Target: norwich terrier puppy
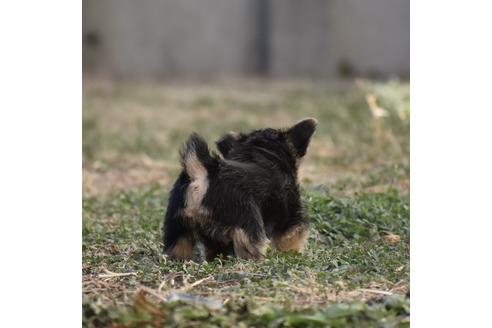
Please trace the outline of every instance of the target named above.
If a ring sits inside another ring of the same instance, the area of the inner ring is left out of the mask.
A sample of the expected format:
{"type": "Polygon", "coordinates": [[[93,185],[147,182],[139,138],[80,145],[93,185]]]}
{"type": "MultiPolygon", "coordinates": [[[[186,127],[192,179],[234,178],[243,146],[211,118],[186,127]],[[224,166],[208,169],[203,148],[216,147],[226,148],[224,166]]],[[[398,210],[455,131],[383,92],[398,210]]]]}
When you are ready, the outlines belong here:
{"type": "Polygon", "coordinates": [[[263,257],[267,240],[271,240],[273,247],[282,251],[302,251],[308,236],[309,222],[300,195],[297,175],[300,163],[306,152],[311,138],[318,124],[315,119],[307,118],[287,129],[260,129],[247,134],[227,133],[216,144],[223,157],[209,151],[206,141],[195,133],[191,135],[181,151],[181,162],[183,169],[171,191],[164,223],[164,251],[170,258],[184,260],[191,259],[196,245],[200,242],[203,258],[210,261],[219,254],[232,255],[247,259],[259,259],[263,257]]]}

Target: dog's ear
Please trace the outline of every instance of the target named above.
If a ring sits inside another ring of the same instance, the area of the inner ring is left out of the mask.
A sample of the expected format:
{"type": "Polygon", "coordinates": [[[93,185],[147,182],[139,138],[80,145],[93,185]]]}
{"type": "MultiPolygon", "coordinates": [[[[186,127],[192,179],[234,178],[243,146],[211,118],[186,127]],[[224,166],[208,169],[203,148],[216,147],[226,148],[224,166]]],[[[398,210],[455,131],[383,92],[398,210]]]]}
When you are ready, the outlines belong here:
{"type": "Polygon", "coordinates": [[[297,123],[289,129],[288,128],[287,133],[288,137],[294,146],[296,150],[298,157],[303,157],[306,153],[311,137],[315,131],[318,123],[317,119],[311,118],[306,118],[297,123]]]}
{"type": "Polygon", "coordinates": [[[217,147],[221,154],[225,157],[228,155],[232,148],[234,148],[237,143],[239,138],[239,134],[234,132],[229,132],[221,137],[216,143],[217,147]]]}

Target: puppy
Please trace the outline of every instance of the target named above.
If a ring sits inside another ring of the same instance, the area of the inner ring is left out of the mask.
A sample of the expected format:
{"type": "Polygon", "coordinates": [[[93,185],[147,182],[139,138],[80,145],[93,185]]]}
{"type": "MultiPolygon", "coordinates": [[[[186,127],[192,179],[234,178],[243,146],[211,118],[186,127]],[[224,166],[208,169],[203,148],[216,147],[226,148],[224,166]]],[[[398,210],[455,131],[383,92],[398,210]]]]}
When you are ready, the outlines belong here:
{"type": "Polygon", "coordinates": [[[300,162],[306,153],[311,138],[318,124],[315,119],[307,118],[287,129],[260,129],[247,134],[230,133],[223,136],[216,144],[223,157],[210,152],[207,143],[197,134],[192,134],[181,151],[181,162],[183,169],[174,185],[170,195],[164,225],[164,251],[170,258],[184,260],[191,259],[195,245],[199,242],[203,245],[202,256],[207,260],[211,260],[219,254],[232,255],[247,259],[260,259],[264,254],[267,240],[270,239],[275,248],[282,251],[302,251],[308,236],[309,222],[300,197],[297,175],[300,162]]]}

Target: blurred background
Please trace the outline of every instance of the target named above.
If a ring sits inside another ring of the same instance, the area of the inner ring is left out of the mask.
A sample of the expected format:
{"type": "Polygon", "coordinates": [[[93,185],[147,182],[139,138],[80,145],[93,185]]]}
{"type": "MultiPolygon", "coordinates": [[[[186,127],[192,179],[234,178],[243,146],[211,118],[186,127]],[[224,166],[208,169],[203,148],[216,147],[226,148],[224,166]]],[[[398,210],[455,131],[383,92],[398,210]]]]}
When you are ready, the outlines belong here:
{"type": "Polygon", "coordinates": [[[291,78],[331,78],[361,75],[378,78],[387,77],[409,77],[409,0],[167,0],[83,0],[83,67],[85,72],[120,78],[207,78],[221,76],[235,77],[252,76],[291,78]]]}
{"type": "Polygon", "coordinates": [[[320,124],[301,173],[305,185],[342,186],[352,191],[392,187],[407,192],[409,165],[409,0],[83,0],[83,153],[84,195],[106,194],[116,190],[140,188],[155,183],[168,187],[179,168],[178,149],[192,131],[197,131],[213,143],[222,133],[232,130],[247,130],[264,127],[286,127],[307,116],[317,117],[320,124]]]}

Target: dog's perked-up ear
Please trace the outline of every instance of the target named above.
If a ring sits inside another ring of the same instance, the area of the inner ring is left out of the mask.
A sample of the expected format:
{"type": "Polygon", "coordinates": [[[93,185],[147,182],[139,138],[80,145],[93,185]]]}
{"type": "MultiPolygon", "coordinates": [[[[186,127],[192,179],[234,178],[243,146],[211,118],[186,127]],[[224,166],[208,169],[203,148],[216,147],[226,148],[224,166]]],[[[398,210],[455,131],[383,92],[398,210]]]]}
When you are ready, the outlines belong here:
{"type": "Polygon", "coordinates": [[[306,118],[297,123],[289,129],[288,128],[287,133],[288,137],[294,146],[296,153],[298,157],[302,157],[305,155],[311,138],[316,129],[318,122],[315,118],[306,118]]]}
{"type": "Polygon", "coordinates": [[[232,131],[222,136],[216,143],[217,147],[221,154],[225,157],[229,154],[230,150],[237,144],[237,141],[239,137],[239,134],[232,131]]]}

